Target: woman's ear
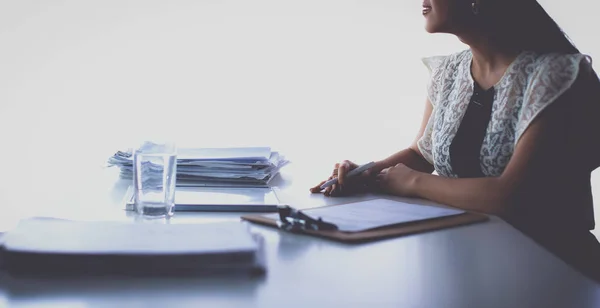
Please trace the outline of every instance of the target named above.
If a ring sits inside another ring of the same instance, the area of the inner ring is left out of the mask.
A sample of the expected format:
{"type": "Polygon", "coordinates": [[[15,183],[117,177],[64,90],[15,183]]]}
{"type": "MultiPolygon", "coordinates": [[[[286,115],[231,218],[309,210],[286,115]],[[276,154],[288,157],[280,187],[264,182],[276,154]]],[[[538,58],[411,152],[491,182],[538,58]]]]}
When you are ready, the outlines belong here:
{"type": "Polygon", "coordinates": [[[477,16],[480,12],[480,8],[481,2],[480,0],[470,0],[472,1],[471,6],[473,14],[477,16]]]}

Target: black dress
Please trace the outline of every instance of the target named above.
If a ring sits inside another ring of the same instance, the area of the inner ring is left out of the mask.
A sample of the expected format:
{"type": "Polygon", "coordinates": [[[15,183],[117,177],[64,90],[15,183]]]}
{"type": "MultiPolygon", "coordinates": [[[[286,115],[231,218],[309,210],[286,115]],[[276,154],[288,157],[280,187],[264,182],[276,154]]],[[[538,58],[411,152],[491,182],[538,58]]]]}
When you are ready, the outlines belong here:
{"type": "Polygon", "coordinates": [[[450,153],[452,169],[460,178],[484,177],[480,165],[480,153],[482,145],[491,116],[495,91],[493,87],[487,90],[483,90],[477,83],[474,83],[474,91],[467,109],[462,120],[458,131],[450,147],[450,153]]]}

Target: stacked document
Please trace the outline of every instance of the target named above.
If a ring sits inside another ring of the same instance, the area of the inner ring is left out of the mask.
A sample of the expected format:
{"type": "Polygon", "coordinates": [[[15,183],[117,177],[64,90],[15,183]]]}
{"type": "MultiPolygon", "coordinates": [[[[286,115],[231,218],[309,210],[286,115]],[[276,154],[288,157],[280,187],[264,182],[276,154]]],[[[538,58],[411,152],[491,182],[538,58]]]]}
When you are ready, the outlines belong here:
{"type": "MultiPolygon", "coordinates": [[[[284,165],[288,163],[284,156],[268,147],[240,147],[238,148],[179,148],[177,155],[177,186],[231,186],[254,187],[266,187],[284,165]]],[[[122,179],[132,179],[133,171],[133,154],[131,149],[127,151],[119,151],[109,158],[108,165],[120,167],[122,179]]]]}

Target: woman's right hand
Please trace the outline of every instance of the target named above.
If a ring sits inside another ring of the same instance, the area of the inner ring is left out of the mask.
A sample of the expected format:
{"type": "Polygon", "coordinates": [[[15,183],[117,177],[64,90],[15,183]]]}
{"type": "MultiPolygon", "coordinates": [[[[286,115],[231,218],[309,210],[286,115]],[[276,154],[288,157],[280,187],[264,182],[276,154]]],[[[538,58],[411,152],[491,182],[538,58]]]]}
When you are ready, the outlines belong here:
{"type": "Polygon", "coordinates": [[[310,191],[313,193],[323,192],[325,196],[334,196],[349,195],[355,193],[365,192],[368,188],[370,183],[376,179],[373,173],[373,168],[365,171],[362,174],[348,178],[346,175],[350,171],[358,167],[358,165],[348,160],[345,160],[340,163],[336,163],[333,169],[331,176],[326,180],[311,188],[310,191]],[[338,183],[328,187],[323,190],[319,187],[326,182],[334,178],[338,178],[338,183]]]}

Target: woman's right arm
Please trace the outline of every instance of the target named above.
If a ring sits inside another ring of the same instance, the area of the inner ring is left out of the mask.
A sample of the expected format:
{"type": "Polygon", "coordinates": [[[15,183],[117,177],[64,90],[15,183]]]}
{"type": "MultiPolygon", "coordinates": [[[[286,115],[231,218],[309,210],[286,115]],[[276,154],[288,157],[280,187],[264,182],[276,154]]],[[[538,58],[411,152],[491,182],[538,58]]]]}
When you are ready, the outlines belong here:
{"type": "Polygon", "coordinates": [[[419,149],[417,143],[424,133],[428,122],[433,110],[431,102],[427,98],[422,119],[421,126],[416,137],[413,142],[409,147],[394,154],[382,160],[376,162],[377,164],[372,170],[377,173],[384,169],[394,166],[401,163],[414,170],[426,173],[432,173],[434,170],[434,166],[425,159],[419,149]]]}

